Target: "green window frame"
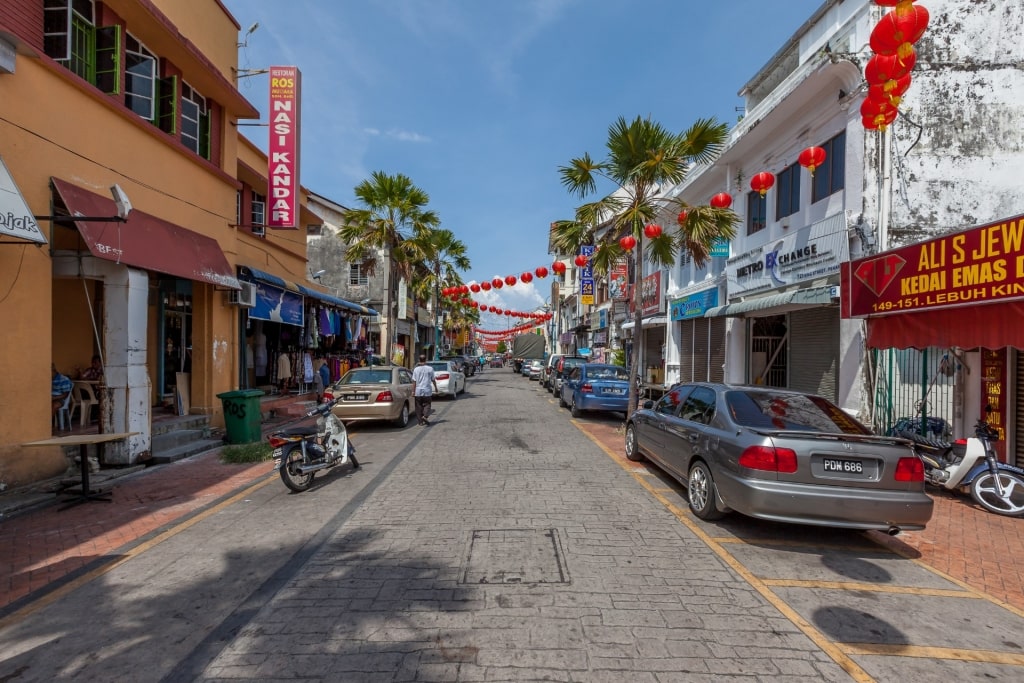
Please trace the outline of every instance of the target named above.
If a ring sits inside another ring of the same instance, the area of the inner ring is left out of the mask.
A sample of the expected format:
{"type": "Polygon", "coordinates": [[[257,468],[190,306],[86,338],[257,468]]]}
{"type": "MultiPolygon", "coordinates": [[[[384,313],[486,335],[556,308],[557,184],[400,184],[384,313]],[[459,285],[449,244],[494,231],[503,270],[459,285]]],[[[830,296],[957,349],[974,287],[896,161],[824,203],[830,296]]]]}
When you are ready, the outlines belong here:
{"type": "Polygon", "coordinates": [[[178,78],[176,74],[168,77],[159,79],[157,85],[157,114],[156,123],[160,129],[166,133],[173,135],[177,134],[178,106],[178,78]]]}
{"type": "Polygon", "coordinates": [[[93,77],[90,81],[102,91],[108,94],[121,94],[121,48],[122,42],[120,26],[110,26],[93,29],[94,39],[94,67],[93,77]]]}

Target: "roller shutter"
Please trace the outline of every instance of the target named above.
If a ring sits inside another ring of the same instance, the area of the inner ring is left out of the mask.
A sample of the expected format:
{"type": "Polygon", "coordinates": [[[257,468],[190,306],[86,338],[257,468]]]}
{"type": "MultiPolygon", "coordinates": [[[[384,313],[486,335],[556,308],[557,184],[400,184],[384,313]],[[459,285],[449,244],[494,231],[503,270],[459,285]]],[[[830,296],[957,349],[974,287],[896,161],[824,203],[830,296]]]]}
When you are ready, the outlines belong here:
{"type": "Polygon", "coordinates": [[[1016,376],[1014,401],[1015,405],[1015,430],[1014,434],[1015,464],[1019,467],[1024,467],[1024,350],[1017,349],[1016,354],[1016,376]]]}
{"type": "Polygon", "coordinates": [[[789,387],[796,390],[818,394],[832,401],[836,400],[839,365],[839,336],[840,324],[838,307],[822,307],[794,311],[789,314],[789,387]]]}
{"type": "Polygon", "coordinates": [[[693,353],[694,319],[680,320],[680,382],[688,383],[693,381],[693,353]]]}
{"type": "Polygon", "coordinates": [[[709,382],[724,382],[725,373],[724,368],[726,353],[726,317],[716,317],[707,319],[710,326],[710,371],[709,382]]]}
{"type": "Polygon", "coordinates": [[[708,355],[709,349],[708,328],[709,319],[705,318],[698,318],[694,320],[695,325],[693,358],[694,374],[694,381],[708,381],[708,355]]]}

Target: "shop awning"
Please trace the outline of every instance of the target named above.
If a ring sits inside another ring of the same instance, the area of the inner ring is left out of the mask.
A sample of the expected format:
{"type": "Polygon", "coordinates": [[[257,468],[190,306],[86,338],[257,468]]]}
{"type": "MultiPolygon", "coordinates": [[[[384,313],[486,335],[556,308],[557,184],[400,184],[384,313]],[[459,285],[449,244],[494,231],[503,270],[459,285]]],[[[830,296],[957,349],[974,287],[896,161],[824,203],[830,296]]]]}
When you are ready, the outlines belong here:
{"type": "MultiPolygon", "coordinates": [[[[654,326],[665,325],[667,322],[667,317],[662,315],[660,316],[654,316],[642,319],[642,327],[646,328],[654,326]]],[[[626,330],[633,329],[636,324],[632,321],[624,323],[621,327],[621,329],[626,330]]]]}
{"type": "Polygon", "coordinates": [[[1006,347],[1021,348],[1024,343],[1024,302],[1017,301],[893,314],[867,318],[867,346],[876,349],[898,348],[957,347],[968,349],[980,348],[995,349],[1006,347]]]}
{"type": "Polygon", "coordinates": [[[377,312],[360,304],[348,301],[332,295],[318,291],[307,286],[289,281],[267,272],[248,266],[244,266],[240,268],[241,275],[291,291],[300,293],[306,296],[339,308],[370,316],[376,316],[377,312]]]}
{"type": "Polygon", "coordinates": [[[94,222],[75,220],[75,216],[117,216],[117,210],[114,201],[54,177],[51,182],[70,214],[68,220],[74,221],[89,250],[95,257],[117,263],[237,290],[240,286],[233,270],[216,240],[137,209],[132,210],[126,222],[94,222]]]}
{"type": "Polygon", "coordinates": [[[813,288],[801,289],[760,297],[716,307],[707,310],[704,317],[714,317],[723,316],[740,317],[761,312],[761,315],[774,315],[802,308],[823,306],[833,303],[836,287],[819,287],[813,288]]]}

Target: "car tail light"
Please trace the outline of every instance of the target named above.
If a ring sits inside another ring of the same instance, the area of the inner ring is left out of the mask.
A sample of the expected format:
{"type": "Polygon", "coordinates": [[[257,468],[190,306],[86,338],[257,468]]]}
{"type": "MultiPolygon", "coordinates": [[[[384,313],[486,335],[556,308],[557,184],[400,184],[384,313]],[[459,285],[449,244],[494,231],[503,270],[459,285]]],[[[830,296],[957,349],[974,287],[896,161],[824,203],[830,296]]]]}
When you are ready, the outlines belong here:
{"type": "Polygon", "coordinates": [[[381,392],[377,395],[376,402],[393,402],[393,396],[389,389],[381,392]]]}
{"type": "Polygon", "coordinates": [[[954,443],[961,446],[966,446],[967,444],[967,439],[957,439],[954,443]]]}
{"type": "Polygon", "coordinates": [[[584,383],[580,388],[581,393],[591,393],[593,392],[593,388],[591,384],[589,383],[584,383]]]}
{"type": "Polygon", "coordinates": [[[738,462],[739,465],[750,469],[783,473],[795,473],[797,469],[797,458],[795,450],[768,446],[749,446],[741,455],[738,462]]]}
{"type": "Polygon", "coordinates": [[[924,468],[923,463],[919,457],[913,457],[901,457],[897,463],[895,473],[895,480],[905,482],[924,482],[924,468]]]}
{"type": "Polygon", "coordinates": [[[279,448],[288,443],[288,440],[283,438],[272,435],[268,437],[268,441],[269,445],[273,448],[279,448]]]}
{"type": "Polygon", "coordinates": [[[448,373],[437,373],[435,377],[435,379],[440,380],[446,380],[450,378],[450,374],[448,373]]]}
{"type": "Polygon", "coordinates": [[[326,390],[323,396],[324,402],[329,402],[334,400],[334,396],[332,392],[326,390]]]}

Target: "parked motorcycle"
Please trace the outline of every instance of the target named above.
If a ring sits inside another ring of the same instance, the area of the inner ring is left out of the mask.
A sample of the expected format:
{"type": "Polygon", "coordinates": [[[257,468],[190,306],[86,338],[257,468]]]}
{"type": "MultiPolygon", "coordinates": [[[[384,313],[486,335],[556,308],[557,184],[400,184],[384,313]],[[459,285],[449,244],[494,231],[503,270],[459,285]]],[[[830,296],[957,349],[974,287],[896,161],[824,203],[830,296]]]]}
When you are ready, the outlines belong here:
{"type": "Polygon", "coordinates": [[[272,446],[275,469],[279,471],[283,482],[292,491],[303,492],[311,486],[316,472],[350,462],[354,470],[360,467],[355,455],[355,449],[349,440],[344,424],[331,410],[339,399],[335,399],[319,404],[304,417],[317,417],[316,426],[294,427],[274,432],[268,435],[268,442],[272,446]]]}
{"type": "Polygon", "coordinates": [[[969,490],[974,500],[988,511],[1005,516],[1024,516],[1024,469],[998,461],[992,442],[998,438],[998,433],[985,420],[979,420],[975,426],[975,437],[948,443],[934,437],[927,437],[910,431],[900,431],[895,434],[912,441],[925,466],[925,479],[927,483],[949,490],[969,490]]]}

